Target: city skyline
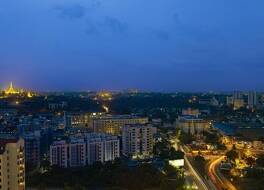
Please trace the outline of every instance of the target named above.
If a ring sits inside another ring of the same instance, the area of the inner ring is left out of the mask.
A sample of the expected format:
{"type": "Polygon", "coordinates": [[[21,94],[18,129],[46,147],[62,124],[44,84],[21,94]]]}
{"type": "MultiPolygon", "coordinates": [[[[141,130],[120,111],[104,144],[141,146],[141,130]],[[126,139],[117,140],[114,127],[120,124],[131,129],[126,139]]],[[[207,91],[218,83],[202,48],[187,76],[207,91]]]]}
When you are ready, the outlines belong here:
{"type": "Polygon", "coordinates": [[[260,93],[264,91],[253,90],[251,89],[246,89],[242,90],[238,89],[233,89],[224,91],[218,90],[219,91],[209,90],[197,90],[187,91],[164,91],[158,90],[154,91],[148,90],[144,90],[136,88],[113,89],[65,89],[67,90],[53,89],[54,90],[44,89],[40,90],[31,88],[30,87],[26,88],[19,86],[15,84],[12,81],[7,84],[2,85],[0,82],[0,91],[4,91],[7,94],[12,95],[21,93],[26,92],[67,92],[94,92],[122,92],[120,91],[129,92],[137,92],[156,93],[154,92],[161,93],[209,93],[228,93],[228,94],[236,92],[247,93],[255,92],[256,93],[260,93]]]}
{"type": "Polygon", "coordinates": [[[228,0],[79,0],[0,0],[0,188],[4,190],[64,190],[212,190],[264,190],[264,81],[262,77],[264,70],[263,58],[264,42],[264,0],[228,0]]]}
{"type": "Polygon", "coordinates": [[[264,28],[262,24],[264,14],[261,8],[264,3],[258,0],[253,3],[242,0],[214,2],[207,0],[202,2],[198,1],[175,1],[171,0],[163,1],[111,1],[93,0],[85,1],[81,0],[75,1],[69,0],[53,1],[49,0],[38,2],[31,0],[0,1],[1,29],[0,40],[4,45],[0,47],[0,78],[1,84],[5,84],[12,80],[14,83],[29,89],[57,91],[96,90],[104,89],[115,90],[134,88],[150,91],[230,91],[234,89],[263,91],[264,84],[260,77],[264,70],[262,60],[262,54],[264,38],[264,28]]]}

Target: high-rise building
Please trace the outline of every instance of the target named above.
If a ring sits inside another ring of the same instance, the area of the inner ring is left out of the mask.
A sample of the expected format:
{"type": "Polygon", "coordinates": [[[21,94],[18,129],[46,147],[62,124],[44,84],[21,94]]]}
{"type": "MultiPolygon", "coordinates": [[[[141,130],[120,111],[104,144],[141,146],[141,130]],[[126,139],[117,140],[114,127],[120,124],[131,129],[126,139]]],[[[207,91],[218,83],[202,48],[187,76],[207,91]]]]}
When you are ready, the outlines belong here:
{"type": "Polygon", "coordinates": [[[245,103],[244,102],[243,93],[240,91],[234,91],[233,96],[231,97],[227,97],[227,105],[232,105],[235,111],[236,110],[237,110],[243,107],[244,107],[245,103]]]}
{"type": "Polygon", "coordinates": [[[122,133],[122,128],[124,125],[131,124],[144,124],[148,123],[148,118],[134,116],[132,115],[116,115],[114,116],[110,115],[106,115],[104,116],[100,116],[93,119],[93,128],[94,132],[105,133],[115,135],[121,135],[122,133]]]}
{"type": "Polygon", "coordinates": [[[68,129],[72,127],[72,119],[71,115],[64,113],[64,126],[67,130],[68,129]]]}
{"type": "Polygon", "coordinates": [[[66,141],[55,141],[50,147],[50,159],[51,165],[55,165],[62,168],[67,168],[68,166],[68,143],[67,145],[66,141]]]}
{"type": "Polygon", "coordinates": [[[24,134],[23,137],[25,144],[25,157],[26,167],[35,167],[40,165],[40,134],[30,133],[26,134],[24,134]]]}
{"type": "Polygon", "coordinates": [[[258,103],[257,94],[255,91],[250,91],[248,94],[248,108],[251,109],[252,109],[256,107],[258,103]]]}
{"type": "Polygon", "coordinates": [[[233,99],[242,99],[243,97],[243,93],[240,91],[234,91],[233,95],[233,99]]]}
{"type": "Polygon", "coordinates": [[[155,131],[156,128],[149,124],[143,125],[136,124],[134,125],[125,125],[122,130],[122,153],[126,156],[134,158],[142,158],[151,157],[153,152],[153,148],[154,142],[153,137],[156,130],[155,131]]]}
{"type": "Polygon", "coordinates": [[[22,139],[13,138],[11,139],[0,139],[0,189],[7,190],[25,190],[25,170],[24,149],[24,140],[22,139]]]}
{"type": "Polygon", "coordinates": [[[69,167],[79,167],[86,166],[86,148],[86,144],[84,140],[85,139],[72,138],[69,144],[69,167]]]}
{"type": "Polygon", "coordinates": [[[112,161],[120,157],[120,143],[119,139],[115,136],[113,136],[105,134],[91,133],[92,134],[87,134],[86,138],[87,144],[87,158],[88,164],[92,164],[95,162],[103,162],[112,161]]]}
{"type": "Polygon", "coordinates": [[[234,102],[233,97],[229,97],[229,95],[226,99],[226,103],[228,106],[233,105],[234,102]]]}

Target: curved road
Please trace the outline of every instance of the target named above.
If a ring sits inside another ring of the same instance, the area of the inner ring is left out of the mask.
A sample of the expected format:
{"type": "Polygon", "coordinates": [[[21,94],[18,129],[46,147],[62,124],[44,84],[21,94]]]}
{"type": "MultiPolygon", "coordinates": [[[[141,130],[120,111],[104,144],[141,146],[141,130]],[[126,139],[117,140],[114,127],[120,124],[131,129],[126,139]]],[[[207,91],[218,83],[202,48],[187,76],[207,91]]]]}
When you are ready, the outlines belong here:
{"type": "Polygon", "coordinates": [[[212,161],[209,166],[208,171],[209,176],[212,181],[216,186],[219,190],[225,189],[230,190],[237,190],[235,186],[226,178],[222,175],[219,169],[219,166],[222,160],[226,157],[222,156],[212,161]]]}

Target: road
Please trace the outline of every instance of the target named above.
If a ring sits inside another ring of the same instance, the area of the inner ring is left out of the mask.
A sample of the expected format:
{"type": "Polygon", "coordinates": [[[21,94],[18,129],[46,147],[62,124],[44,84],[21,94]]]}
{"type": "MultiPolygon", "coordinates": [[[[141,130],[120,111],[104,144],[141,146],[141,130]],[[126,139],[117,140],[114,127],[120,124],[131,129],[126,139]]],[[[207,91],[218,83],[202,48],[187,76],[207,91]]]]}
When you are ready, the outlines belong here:
{"type": "Polygon", "coordinates": [[[219,169],[219,164],[220,166],[221,161],[223,161],[225,157],[223,156],[220,157],[212,161],[209,165],[208,170],[208,174],[210,178],[217,188],[217,189],[222,190],[222,189],[233,190],[237,190],[233,184],[226,178],[222,175],[219,169]]]}
{"type": "Polygon", "coordinates": [[[195,182],[195,181],[192,175],[189,171],[189,170],[185,168],[185,173],[184,171],[185,179],[185,189],[189,189],[194,190],[199,189],[196,183],[195,182]]]}
{"type": "Polygon", "coordinates": [[[186,152],[184,150],[182,146],[178,146],[179,150],[180,150],[185,153],[184,159],[185,163],[185,167],[189,173],[192,178],[194,182],[197,186],[199,190],[211,190],[211,189],[204,181],[195,170],[192,165],[187,156],[186,157],[186,152]]]}
{"type": "Polygon", "coordinates": [[[174,149],[178,151],[179,150],[183,152],[184,152],[185,170],[187,171],[185,172],[186,178],[186,185],[189,185],[196,188],[192,188],[192,189],[205,190],[217,190],[217,189],[213,183],[209,180],[206,180],[201,177],[196,171],[192,165],[188,157],[186,152],[183,147],[179,143],[179,141],[176,137],[175,139],[170,142],[173,144],[174,149]]]}

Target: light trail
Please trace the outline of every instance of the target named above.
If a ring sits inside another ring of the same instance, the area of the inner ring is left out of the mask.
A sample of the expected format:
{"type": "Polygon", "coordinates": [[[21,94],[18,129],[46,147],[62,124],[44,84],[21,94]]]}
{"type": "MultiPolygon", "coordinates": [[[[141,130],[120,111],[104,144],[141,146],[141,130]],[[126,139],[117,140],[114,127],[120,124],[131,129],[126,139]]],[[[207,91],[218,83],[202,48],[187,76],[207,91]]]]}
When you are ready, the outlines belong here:
{"type": "MultiPolygon", "coordinates": [[[[209,190],[209,189],[206,184],[205,184],[203,180],[198,174],[193,167],[187,157],[188,156],[184,156],[185,163],[186,163],[191,173],[194,177],[196,180],[195,180],[198,186],[199,184],[200,188],[201,186],[203,190],[209,190]]],[[[180,150],[185,153],[184,148],[183,150],[182,146],[180,146],[180,150]]]]}
{"type": "Polygon", "coordinates": [[[222,160],[224,160],[225,156],[222,156],[218,158],[210,163],[208,170],[209,170],[209,176],[214,184],[216,185],[219,190],[225,189],[232,190],[237,190],[233,184],[227,179],[222,175],[218,169],[218,167],[222,160]]]}

